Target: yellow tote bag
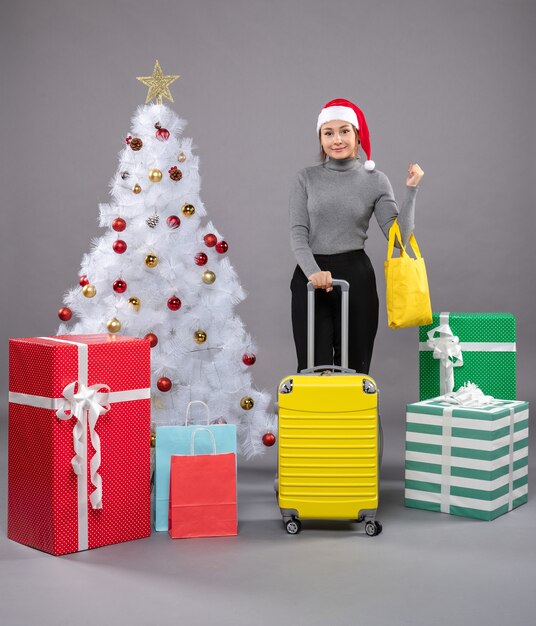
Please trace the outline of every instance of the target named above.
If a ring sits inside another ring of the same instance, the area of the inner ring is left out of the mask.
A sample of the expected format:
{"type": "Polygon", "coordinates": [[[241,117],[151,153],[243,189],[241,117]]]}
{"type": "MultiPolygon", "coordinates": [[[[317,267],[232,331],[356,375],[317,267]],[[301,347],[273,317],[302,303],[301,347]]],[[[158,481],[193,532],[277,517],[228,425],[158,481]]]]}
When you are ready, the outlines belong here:
{"type": "Polygon", "coordinates": [[[396,219],[389,232],[387,258],[384,264],[386,285],[386,303],[389,328],[397,328],[426,325],[432,323],[432,312],[425,264],[414,235],[410,236],[409,243],[416,258],[410,256],[403,245],[399,226],[396,219]],[[400,244],[400,256],[393,258],[396,237],[400,244]]]}

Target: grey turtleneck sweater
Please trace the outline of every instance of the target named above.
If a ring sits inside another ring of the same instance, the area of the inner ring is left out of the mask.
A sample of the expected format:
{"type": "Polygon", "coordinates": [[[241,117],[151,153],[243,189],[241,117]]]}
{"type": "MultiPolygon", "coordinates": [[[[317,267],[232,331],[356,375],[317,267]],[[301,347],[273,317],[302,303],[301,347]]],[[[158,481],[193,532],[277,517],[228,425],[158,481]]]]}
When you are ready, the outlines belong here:
{"type": "Polygon", "coordinates": [[[334,254],[363,249],[372,213],[387,239],[391,224],[398,218],[404,244],[408,239],[414,227],[415,199],[418,188],[406,186],[406,192],[399,213],[390,182],[385,174],[377,170],[369,172],[356,159],[330,160],[324,164],[305,168],[298,173],[290,194],[290,212],[291,246],[299,265],[307,277],[321,270],[314,258],[313,254],[334,254]]]}

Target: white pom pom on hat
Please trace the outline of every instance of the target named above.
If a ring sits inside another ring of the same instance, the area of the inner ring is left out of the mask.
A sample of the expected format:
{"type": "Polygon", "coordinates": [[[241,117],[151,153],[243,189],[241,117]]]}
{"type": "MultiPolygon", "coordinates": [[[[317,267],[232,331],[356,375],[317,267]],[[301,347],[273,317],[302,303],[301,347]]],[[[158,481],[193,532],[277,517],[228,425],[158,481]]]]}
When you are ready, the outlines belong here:
{"type": "Polygon", "coordinates": [[[373,171],[375,168],[375,162],[370,159],[371,151],[369,131],[364,114],[355,104],[348,100],[344,99],[335,99],[325,104],[319,115],[317,123],[317,134],[322,126],[327,122],[336,120],[345,121],[351,123],[359,132],[361,146],[368,159],[364,162],[364,168],[368,171],[373,171]]]}

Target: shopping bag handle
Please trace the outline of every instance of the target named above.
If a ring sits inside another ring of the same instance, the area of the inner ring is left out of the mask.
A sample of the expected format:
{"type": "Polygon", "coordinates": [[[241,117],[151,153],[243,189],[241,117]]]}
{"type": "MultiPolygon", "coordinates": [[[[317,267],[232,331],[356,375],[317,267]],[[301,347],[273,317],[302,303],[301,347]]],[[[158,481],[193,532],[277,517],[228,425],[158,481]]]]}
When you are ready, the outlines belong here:
{"type": "Polygon", "coordinates": [[[186,427],[188,424],[188,420],[190,416],[190,410],[191,406],[195,404],[199,404],[203,405],[206,409],[207,417],[207,425],[211,424],[210,423],[210,411],[208,405],[204,402],[199,400],[195,400],[190,402],[189,403],[186,410],[185,425],[186,427]]]}
{"type": "MultiPolygon", "coordinates": [[[[395,220],[389,231],[387,258],[388,261],[392,258],[394,250],[395,240],[398,239],[400,246],[401,256],[405,256],[408,255],[406,248],[403,244],[400,228],[397,220],[395,220]]],[[[416,258],[421,258],[420,250],[413,232],[412,232],[408,241],[408,243],[413,251],[416,258]]]]}
{"type": "Polygon", "coordinates": [[[216,444],[214,436],[210,429],[206,428],[199,428],[193,431],[191,436],[190,447],[190,455],[195,455],[195,438],[198,433],[202,431],[206,431],[210,435],[212,446],[212,454],[216,454],[216,444]]]}

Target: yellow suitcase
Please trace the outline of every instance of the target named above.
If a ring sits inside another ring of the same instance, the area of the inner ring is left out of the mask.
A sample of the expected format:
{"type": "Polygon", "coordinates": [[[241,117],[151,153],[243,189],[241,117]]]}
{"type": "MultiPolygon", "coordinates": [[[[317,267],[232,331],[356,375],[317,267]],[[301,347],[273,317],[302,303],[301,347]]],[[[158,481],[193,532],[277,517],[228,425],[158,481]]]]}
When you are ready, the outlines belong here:
{"type": "Polygon", "coordinates": [[[297,534],[301,528],[300,519],[347,519],[365,523],[365,531],[370,537],[379,534],[383,526],[375,519],[378,506],[379,470],[381,455],[381,428],[378,409],[378,390],[372,377],[348,369],[348,282],[334,279],[333,284],[342,290],[342,316],[341,367],[330,365],[314,367],[314,288],[308,283],[308,368],[281,381],[278,392],[278,476],[276,483],[278,502],[288,534],[297,534]]]}

